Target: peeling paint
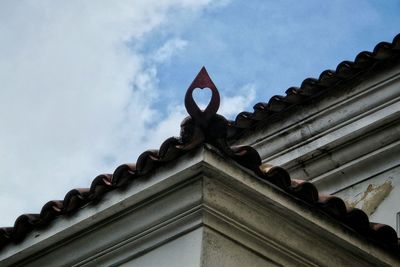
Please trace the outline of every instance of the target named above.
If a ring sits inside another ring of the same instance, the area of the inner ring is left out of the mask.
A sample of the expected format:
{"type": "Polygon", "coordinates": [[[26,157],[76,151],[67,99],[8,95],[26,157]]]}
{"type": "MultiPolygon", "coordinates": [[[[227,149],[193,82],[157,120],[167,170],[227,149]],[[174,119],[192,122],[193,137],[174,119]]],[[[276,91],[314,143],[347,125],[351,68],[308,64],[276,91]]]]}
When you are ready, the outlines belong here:
{"type": "Polygon", "coordinates": [[[348,207],[354,207],[359,208],[365,212],[369,216],[373,214],[377,208],[383,201],[389,195],[393,188],[392,182],[389,179],[382,184],[377,186],[378,185],[369,184],[365,192],[361,194],[357,194],[356,196],[362,195],[357,200],[351,201],[347,201],[348,207]]]}

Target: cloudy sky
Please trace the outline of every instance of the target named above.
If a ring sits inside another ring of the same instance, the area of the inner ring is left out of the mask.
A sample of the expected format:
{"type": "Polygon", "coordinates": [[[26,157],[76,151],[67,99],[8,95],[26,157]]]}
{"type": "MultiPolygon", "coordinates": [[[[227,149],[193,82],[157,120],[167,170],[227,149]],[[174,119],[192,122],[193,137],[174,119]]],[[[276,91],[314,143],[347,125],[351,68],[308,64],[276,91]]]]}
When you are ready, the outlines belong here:
{"type": "MultiPolygon", "coordinates": [[[[5,1],[0,2],[0,168],[1,175],[0,198],[0,226],[11,226],[20,213],[40,213],[41,206],[49,200],[62,199],[68,190],[78,187],[89,187],[92,179],[100,173],[111,173],[119,164],[136,161],[137,156],[146,149],[157,148],[165,138],[179,134],[179,123],[185,115],[183,100],[185,91],[201,67],[205,65],[222,95],[221,113],[232,119],[239,111],[248,110],[257,102],[266,101],[273,95],[282,94],[289,86],[298,86],[306,77],[317,77],[324,69],[333,69],[341,60],[352,60],[360,51],[372,49],[379,41],[391,41],[400,30],[400,1],[301,1],[170,0],[116,1],[5,1]]],[[[200,102],[206,97],[199,95],[200,102]]]]}

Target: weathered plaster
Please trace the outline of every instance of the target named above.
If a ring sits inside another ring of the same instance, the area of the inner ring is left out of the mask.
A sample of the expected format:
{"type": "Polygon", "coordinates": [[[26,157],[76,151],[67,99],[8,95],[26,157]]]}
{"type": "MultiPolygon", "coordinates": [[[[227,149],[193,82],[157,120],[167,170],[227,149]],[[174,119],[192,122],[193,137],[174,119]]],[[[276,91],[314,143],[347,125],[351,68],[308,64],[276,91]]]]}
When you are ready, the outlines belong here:
{"type": "MultiPolygon", "coordinates": [[[[396,229],[396,213],[400,211],[398,205],[400,201],[400,166],[398,166],[382,172],[376,175],[371,175],[366,179],[360,182],[355,183],[335,193],[335,195],[346,201],[349,207],[356,207],[362,209],[367,213],[369,213],[370,221],[386,224],[396,229]],[[369,204],[364,204],[364,202],[369,202],[369,204]]],[[[388,158],[382,158],[383,162],[388,161],[388,158]]],[[[364,167],[360,167],[361,170],[364,167]]]]}
{"type": "Polygon", "coordinates": [[[365,191],[354,196],[354,199],[348,200],[346,204],[350,207],[360,208],[369,216],[373,214],[378,207],[386,198],[390,193],[392,191],[393,187],[391,180],[386,180],[385,182],[379,185],[369,184],[365,191]]]}

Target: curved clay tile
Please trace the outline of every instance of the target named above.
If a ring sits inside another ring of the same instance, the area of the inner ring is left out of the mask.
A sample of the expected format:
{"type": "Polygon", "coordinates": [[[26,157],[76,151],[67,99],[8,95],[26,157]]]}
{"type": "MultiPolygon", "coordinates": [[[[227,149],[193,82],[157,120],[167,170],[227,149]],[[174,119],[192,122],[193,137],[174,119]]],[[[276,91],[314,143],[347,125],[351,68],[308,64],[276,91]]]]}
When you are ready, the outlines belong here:
{"type": "Polygon", "coordinates": [[[246,129],[254,127],[260,122],[264,123],[272,115],[276,113],[281,112],[294,105],[305,104],[308,100],[317,96],[326,90],[365,72],[374,67],[377,63],[382,62],[400,61],[400,34],[398,34],[391,43],[386,42],[382,42],[376,45],[373,52],[363,51],[356,56],[354,62],[348,61],[344,61],[337,65],[336,70],[326,70],[321,73],[318,79],[312,78],[308,78],[303,81],[300,87],[291,87],[286,90],[286,95],[278,98],[274,95],[268,102],[268,106],[263,103],[257,103],[253,108],[253,112],[242,112],[237,115],[234,121],[231,122],[230,127],[232,127],[230,139],[234,140],[240,137],[246,129]]]}
{"type": "MultiPolygon", "coordinates": [[[[150,150],[143,152],[134,164],[124,164],[117,167],[113,174],[103,174],[95,177],[89,188],[71,189],[62,200],[49,201],[42,208],[40,214],[25,214],[18,217],[12,228],[0,228],[0,248],[5,246],[11,242],[17,243],[23,240],[30,231],[47,226],[52,221],[57,218],[75,213],[89,204],[94,205],[104,197],[109,191],[129,185],[134,179],[142,179],[161,165],[175,160],[189,151],[205,144],[212,145],[222,155],[233,160],[245,168],[250,170],[263,181],[274,185],[294,198],[330,216],[356,232],[392,250],[398,251],[397,235],[393,228],[388,226],[369,222],[368,216],[362,211],[358,209],[347,209],[343,200],[334,196],[319,195],[316,187],[308,182],[291,179],[287,171],[282,168],[262,165],[261,159],[257,151],[249,146],[241,146],[229,147],[227,139],[229,125],[227,120],[216,113],[219,105],[219,98],[215,98],[206,111],[201,111],[189,96],[187,105],[189,116],[182,122],[180,137],[172,137],[165,140],[158,150],[150,150]]],[[[189,88],[198,88],[197,81],[199,81],[201,86],[213,84],[204,68],[189,88]]],[[[316,80],[308,79],[303,84],[301,89],[292,89],[298,92],[302,90],[307,93],[312,91],[316,80]]],[[[257,104],[257,110],[269,109],[274,101],[286,101],[276,97],[270,103],[257,104]]],[[[245,124],[251,114],[242,112],[238,118],[242,117],[245,124]]],[[[345,63],[341,69],[351,65],[345,63]]]]}

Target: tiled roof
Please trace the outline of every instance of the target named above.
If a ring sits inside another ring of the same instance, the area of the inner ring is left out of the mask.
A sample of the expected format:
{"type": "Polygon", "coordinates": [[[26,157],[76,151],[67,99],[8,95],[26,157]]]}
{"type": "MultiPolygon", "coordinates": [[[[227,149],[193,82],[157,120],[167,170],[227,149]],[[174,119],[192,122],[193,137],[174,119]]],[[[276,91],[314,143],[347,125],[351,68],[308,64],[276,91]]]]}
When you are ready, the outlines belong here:
{"type": "Polygon", "coordinates": [[[223,116],[216,114],[219,107],[219,94],[214,84],[209,77],[204,67],[190,86],[185,97],[185,105],[190,116],[182,121],[180,137],[172,137],[164,141],[158,150],[150,150],[141,154],[135,164],[125,164],[118,167],[113,174],[103,174],[96,177],[89,188],[73,189],[66,194],[63,200],[50,201],[43,206],[40,214],[24,214],[18,217],[13,227],[5,228],[0,228],[0,248],[10,243],[17,243],[23,240],[30,231],[46,227],[50,222],[59,217],[74,213],[89,204],[94,205],[103,198],[105,194],[111,191],[128,185],[134,180],[143,178],[152,171],[165,163],[173,161],[187,152],[205,144],[212,145],[224,156],[232,159],[242,166],[252,171],[261,179],[278,187],[283,191],[314,209],[318,212],[322,212],[370,240],[392,251],[399,252],[399,247],[396,231],[389,226],[370,222],[367,215],[361,210],[354,208],[350,209],[346,208],[344,201],[337,197],[320,195],[314,185],[308,182],[292,180],[284,169],[277,167],[267,168],[263,166],[258,152],[250,146],[238,146],[232,147],[228,145],[227,138],[229,123],[223,116]],[[211,101],[205,110],[201,111],[193,99],[192,93],[195,88],[207,88],[211,88],[212,94],[211,101]]]}
{"type": "Polygon", "coordinates": [[[318,79],[314,78],[308,78],[303,81],[300,87],[291,87],[287,89],[284,96],[276,95],[270,98],[268,102],[260,102],[254,105],[253,112],[242,112],[237,115],[234,121],[231,122],[230,135],[235,139],[239,136],[244,133],[246,129],[252,128],[267,121],[276,114],[286,110],[291,107],[301,104],[310,103],[312,99],[332,89],[336,86],[353,78],[363,74],[372,69],[381,67],[391,63],[400,64],[400,34],[398,34],[391,43],[383,42],[377,44],[372,52],[364,51],[358,54],[353,61],[344,61],[337,65],[336,70],[326,70],[321,73],[318,79]]]}

